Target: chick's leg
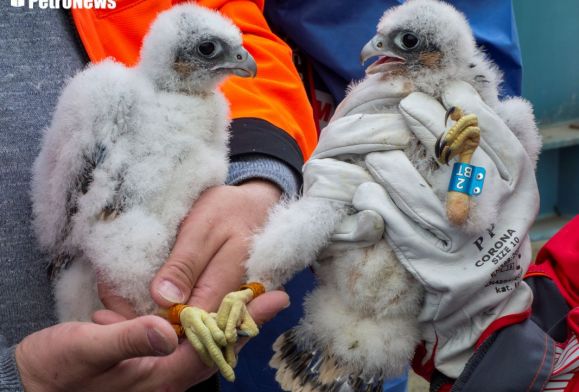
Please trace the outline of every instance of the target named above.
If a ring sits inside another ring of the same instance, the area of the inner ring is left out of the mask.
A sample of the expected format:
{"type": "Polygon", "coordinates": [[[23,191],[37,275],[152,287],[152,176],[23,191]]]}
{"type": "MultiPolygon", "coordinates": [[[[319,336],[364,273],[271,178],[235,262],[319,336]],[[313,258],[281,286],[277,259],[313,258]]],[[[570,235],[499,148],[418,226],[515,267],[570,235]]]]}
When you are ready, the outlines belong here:
{"type": "MultiPolygon", "coordinates": [[[[458,156],[458,161],[469,164],[476,149],[480,142],[480,129],[478,126],[478,118],[475,114],[464,115],[460,108],[454,107],[447,112],[446,121],[449,117],[456,122],[449,130],[441,135],[438,139],[435,146],[435,154],[440,163],[448,164],[451,159],[458,156]]],[[[459,192],[449,190],[447,198],[447,215],[450,221],[456,225],[460,225],[464,223],[468,217],[469,209],[469,195],[459,192]]]]}
{"type": "Polygon", "coordinates": [[[448,110],[446,117],[449,117],[456,122],[448,131],[439,136],[435,146],[435,154],[440,163],[448,164],[450,160],[456,156],[459,157],[459,162],[470,163],[473,154],[480,142],[480,129],[478,126],[478,117],[474,114],[464,115],[461,109],[457,107],[453,107],[448,110]]]}
{"type": "MultiPolygon", "coordinates": [[[[208,367],[217,366],[224,378],[230,381],[234,381],[235,377],[232,365],[226,358],[224,351],[227,353],[232,349],[227,350],[228,343],[222,330],[218,327],[215,313],[210,314],[199,308],[179,304],[171,307],[163,316],[169,320],[175,328],[177,333],[183,332],[202,360],[208,367]]],[[[229,353],[226,357],[230,357],[229,353]]]]}
{"type": "Polygon", "coordinates": [[[242,286],[241,290],[226,295],[218,311],[217,320],[218,326],[224,331],[227,342],[231,344],[236,341],[238,336],[252,337],[258,335],[258,328],[247,311],[246,305],[253,299],[267,290],[271,290],[281,286],[297,272],[308,266],[314,261],[320,250],[326,246],[336,226],[346,213],[345,203],[303,196],[303,198],[287,205],[281,204],[270,214],[268,221],[262,232],[254,238],[250,256],[246,264],[247,277],[252,281],[242,286]]]}
{"type": "Polygon", "coordinates": [[[257,281],[245,284],[239,291],[231,292],[225,296],[216,315],[208,315],[200,309],[189,307],[185,305],[176,305],[169,310],[178,313],[166,316],[172,324],[181,324],[188,339],[204,361],[209,365],[215,364],[227,380],[233,381],[235,377],[233,370],[237,362],[235,347],[238,337],[254,337],[260,331],[247,310],[247,304],[267,289],[272,289],[280,286],[296,272],[309,265],[315,258],[319,250],[326,245],[336,225],[347,212],[342,202],[333,202],[322,199],[312,199],[304,198],[285,207],[278,208],[270,217],[268,223],[255,242],[251,256],[247,263],[249,277],[257,281]],[[285,247],[292,250],[280,256],[277,251],[279,242],[283,241],[285,247]]]}
{"type": "Polygon", "coordinates": [[[223,331],[226,341],[230,344],[236,342],[238,336],[254,337],[259,333],[259,329],[254,321],[251,317],[247,309],[246,305],[254,298],[265,291],[262,286],[256,283],[246,285],[247,286],[255,285],[257,288],[244,287],[239,291],[229,293],[224,298],[219,308],[216,318],[218,327],[223,331]]]}
{"type": "Polygon", "coordinates": [[[180,308],[179,315],[180,323],[188,339],[206,365],[211,366],[216,365],[225,379],[231,382],[235,380],[234,368],[237,363],[237,357],[235,351],[235,346],[238,336],[254,337],[260,331],[249,313],[246,306],[252,299],[264,291],[263,286],[256,284],[249,284],[246,286],[257,286],[259,291],[249,288],[227,294],[224,298],[217,313],[210,314],[198,308],[182,305],[176,305],[180,308]]]}

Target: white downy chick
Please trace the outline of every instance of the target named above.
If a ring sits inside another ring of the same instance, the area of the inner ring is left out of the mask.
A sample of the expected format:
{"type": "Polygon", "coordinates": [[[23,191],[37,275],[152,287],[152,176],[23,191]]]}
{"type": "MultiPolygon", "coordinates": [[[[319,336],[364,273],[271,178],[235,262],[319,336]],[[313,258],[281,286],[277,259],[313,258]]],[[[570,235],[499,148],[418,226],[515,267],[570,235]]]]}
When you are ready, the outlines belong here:
{"type": "Polygon", "coordinates": [[[203,190],[224,183],[227,171],[229,111],[228,103],[217,87],[228,75],[255,76],[256,63],[242,45],[241,33],[233,23],[216,12],[191,4],[174,7],[158,16],[145,37],[138,64],[132,69],[110,59],[90,66],[70,80],[61,95],[50,126],[44,132],[41,150],[33,169],[32,195],[35,230],[40,243],[51,259],[49,272],[54,281],[57,314],[60,321],[89,320],[92,313],[101,307],[96,288],[96,277],[112,286],[117,294],[129,300],[139,314],[152,313],[156,307],[149,292],[149,285],[155,273],[168,256],[180,223],[203,190]]]}
{"type": "MultiPolygon", "coordinates": [[[[423,288],[401,264],[386,241],[382,240],[369,247],[331,252],[325,251],[337,226],[352,215],[350,203],[309,196],[309,170],[307,165],[304,174],[305,190],[302,198],[274,210],[262,232],[256,236],[247,268],[248,281],[262,282],[268,290],[279,287],[298,271],[314,264],[320,283],[306,301],[305,314],[300,325],[280,336],[274,345],[275,354],[270,364],[277,369],[276,378],[284,390],[299,391],[381,391],[384,378],[402,374],[410,361],[420,337],[417,317],[422,305],[423,288]]],[[[381,57],[367,69],[367,77],[349,89],[348,97],[351,101],[364,96],[365,88],[376,83],[393,88],[392,96],[400,98],[391,100],[388,105],[360,104],[358,113],[398,113],[399,100],[413,91],[420,91],[438,98],[449,82],[461,80],[473,85],[486,103],[500,115],[519,138],[535,163],[541,146],[530,104],[519,97],[499,102],[498,90],[502,77],[497,67],[476,47],[472,32],[464,16],[450,5],[434,0],[410,0],[403,4],[388,10],[379,22],[376,35],[364,48],[361,55],[363,61],[376,55],[381,57]]],[[[437,196],[444,200],[451,169],[440,165],[415,138],[405,151],[424,178],[435,188],[442,190],[437,196]]],[[[494,206],[480,202],[475,207],[463,229],[477,230],[483,227],[497,215],[494,206]]],[[[351,164],[359,164],[360,183],[372,180],[363,165],[364,157],[354,158],[349,154],[341,176],[352,176],[351,164]]],[[[334,172],[335,177],[317,178],[318,183],[340,184],[340,173],[334,172]]],[[[357,113],[338,106],[335,118],[357,113]]],[[[324,131],[319,142],[324,143],[324,131]]]]}

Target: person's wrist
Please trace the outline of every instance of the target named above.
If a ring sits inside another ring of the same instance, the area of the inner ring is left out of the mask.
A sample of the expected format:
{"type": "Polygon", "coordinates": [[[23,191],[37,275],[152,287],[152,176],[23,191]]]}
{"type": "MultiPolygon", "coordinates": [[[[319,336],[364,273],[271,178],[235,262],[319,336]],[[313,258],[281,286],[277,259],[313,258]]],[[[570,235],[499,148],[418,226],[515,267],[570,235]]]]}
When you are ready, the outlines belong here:
{"type": "Polygon", "coordinates": [[[265,180],[277,185],[279,187],[286,198],[291,198],[297,195],[301,186],[302,179],[301,174],[284,162],[264,154],[259,154],[246,154],[241,156],[233,157],[230,163],[228,175],[226,182],[227,185],[238,185],[256,179],[265,180]]]}
{"type": "MultiPolygon", "coordinates": [[[[3,348],[0,352],[0,390],[13,391],[20,391],[23,389],[23,385],[18,367],[16,362],[15,353],[17,346],[3,348]]],[[[0,341],[4,340],[0,335],[0,341]]]]}
{"type": "Polygon", "coordinates": [[[246,181],[238,185],[242,189],[246,192],[251,193],[251,196],[255,198],[256,197],[259,199],[263,199],[263,202],[268,203],[266,202],[272,203],[277,202],[280,198],[282,194],[282,189],[276,184],[268,180],[263,179],[259,178],[255,178],[246,181]]]}
{"type": "Polygon", "coordinates": [[[22,389],[27,392],[31,392],[44,390],[45,391],[50,389],[48,385],[41,386],[39,382],[36,379],[36,377],[31,370],[26,350],[27,338],[24,338],[24,340],[18,344],[15,348],[13,353],[14,357],[15,366],[18,373],[22,389]]]}

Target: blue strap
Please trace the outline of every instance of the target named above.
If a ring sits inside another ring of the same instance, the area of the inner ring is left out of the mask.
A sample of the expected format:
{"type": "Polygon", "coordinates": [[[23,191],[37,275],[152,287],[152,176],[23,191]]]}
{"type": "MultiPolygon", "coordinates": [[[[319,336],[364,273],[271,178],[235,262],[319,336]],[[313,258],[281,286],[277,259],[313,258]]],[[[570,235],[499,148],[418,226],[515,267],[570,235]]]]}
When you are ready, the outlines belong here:
{"type": "Polygon", "coordinates": [[[486,175],[486,171],[483,167],[479,167],[460,162],[456,162],[453,167],[453,172],[450,181],[448,190],[463,193],[472,196],[479,196],[482,192],[483,186],[486,175]]]}

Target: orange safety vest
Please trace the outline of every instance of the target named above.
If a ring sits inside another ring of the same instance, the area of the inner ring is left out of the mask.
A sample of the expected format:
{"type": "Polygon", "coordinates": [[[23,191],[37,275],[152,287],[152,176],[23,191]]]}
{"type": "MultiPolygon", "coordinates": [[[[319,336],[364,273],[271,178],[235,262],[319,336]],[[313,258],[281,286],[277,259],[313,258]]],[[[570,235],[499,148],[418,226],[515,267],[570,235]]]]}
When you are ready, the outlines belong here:
{"type": "MultiPolygon", "coordinates": [[[[302,153],[304,160],[309,157],[317,142],[317,133],[310,104],[299,76],[292,62],[292,53],[288,45],[272,33],[263,15],[264,0],[198,0],[197,4],[217,10],[232,20],[240,29],[243,34],[244,46],[254,57],[258,66],[258,75],[255,79],[229,78],[221,88],[230,101],[232,118],[256,118],[264,120],[286,132],[296,141],[302,153]]],[[[157,14],[182,1],[178,0],[116,0],[117,7],[111,10],[95,9],[73,9],[72,13],[78,32],[91,61],[95,62],[111,57],[129,66],[136,64],[143,38],[157,14]]]]}

